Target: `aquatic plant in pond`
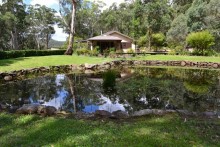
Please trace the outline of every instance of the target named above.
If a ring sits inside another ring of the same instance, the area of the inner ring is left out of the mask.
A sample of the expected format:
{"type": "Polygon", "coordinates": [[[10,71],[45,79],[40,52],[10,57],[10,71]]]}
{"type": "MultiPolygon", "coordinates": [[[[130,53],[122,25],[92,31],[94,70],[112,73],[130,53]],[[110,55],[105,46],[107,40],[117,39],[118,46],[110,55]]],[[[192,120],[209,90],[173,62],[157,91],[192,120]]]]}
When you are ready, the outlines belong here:
{"type": "Polygon", "coordinates": [[[0,84],[0,104],[6,105],[11,112],[15,111],[16,109],[24,104],[33,103],[37,103],[49,106],[54,106],[60,111],[74,112],[81,111],[89,113],[94,112],[97,110],[105,110],[111,112],[119,110],[125,111],[132,113],[135,111],[146,109],[182,109],[190,111],[219,113],[220,95],[220,70],[184,69],[148,68],[144,68],[136,68],[122,69],[119,71],[110,71],[106,73],[88,74],[82,74],[78,73],[66,75],[62,75],[39,77],[31,80],[27,80],[4,84],[0,84]]]}

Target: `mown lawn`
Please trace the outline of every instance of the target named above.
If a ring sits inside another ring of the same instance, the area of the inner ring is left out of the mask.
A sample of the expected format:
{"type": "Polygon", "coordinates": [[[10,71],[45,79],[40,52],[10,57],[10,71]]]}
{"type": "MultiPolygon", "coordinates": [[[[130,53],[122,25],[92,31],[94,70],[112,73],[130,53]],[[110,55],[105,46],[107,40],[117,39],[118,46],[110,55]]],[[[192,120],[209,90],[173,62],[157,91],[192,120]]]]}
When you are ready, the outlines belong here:
{"type": "Polygon", "coordinates": [[[183,60],[188,61],[203,62],[219,62],[220,64],[220,57],[215,57],[199,56],[188,56],[172,55],[147,55],[145,56],[138,56],[133,58],[133,59],[142,60],[161,60],[165,61],[174,60],[181,61],[183,60]]]}
{"type": "Polygon", "coordinates": [[[38,116],[30,115],[23,116],[0,113],[0,147],[19,146],[49,146],[47,147],[55,146],[111,146],[113,147],[118,146],[126,147],[159,146],[168,146],[166,147],[177,146],[185,147],[194,146],[220,146],[220,124],[218,120],[214,121],[204,121],[192,119],[186,121],[178,116],[172,115],[168,115],[161,117],[157,116],[149,116],[128,120],[121,121],[117,122],[116,120],[112,121],[108,120],[79,120],[63,118],[55,118],[51,117],[43,118],[38,116]]]}
{"type": "Polygon", "coordinates": [[[10,71],[24,69],[38,67],[45,66],[64,65],[76,64],[91,63],[100,63],[110,61],[110,59],[108,58],[89,57],[83,56],[79,56],[75,55],[71,56],[59,55],[55,55],[57,56],[50,56],[32,57],[18,58],[12,59],[0,60],[0,72],[10,71]]]}
{"type": "MultiPolygon", "coordinates": [[[[61,65],[72,64],[94,63],[100,63],[110,61],[116,59],[104,58],[95,57],[77,56],[78,55],[68,56],[61,55],[59,56],[52,56],[34,57],[18,58],[14,59],[0,60],[0,72],[10,71],[23,69],[30,68],[45,66],[61,65]]],[[[184,56],[164,55],[147,55],[145,56],[139,56],[132,58],[128,58],[130,61],[130,59],[139,60],[180,60],[193,61],[197,61],[204,62],[202,61],[209,62],[220,62],[220,57],[212,57],[192,56],[184,56]]]]}

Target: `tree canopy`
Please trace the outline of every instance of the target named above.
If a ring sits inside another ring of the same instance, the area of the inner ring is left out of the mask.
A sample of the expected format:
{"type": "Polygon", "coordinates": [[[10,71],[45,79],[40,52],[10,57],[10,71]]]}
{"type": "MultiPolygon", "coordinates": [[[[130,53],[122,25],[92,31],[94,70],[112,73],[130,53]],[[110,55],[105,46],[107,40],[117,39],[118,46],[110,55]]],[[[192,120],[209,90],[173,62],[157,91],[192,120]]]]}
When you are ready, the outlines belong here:
{"type": "Polygon", "coordinates": [[[58,18],[55,10],[40,5],[33,6],[24,4],[22,0],[18,0],[8,1],[4,0],[4,2],[0,7],[0,50],[36,48],[37,49],[48,48],[48,42],[53,34],[55,33],[54,25],[57,24],[62,28],[63,28],[65,33],[69,34],[68,41],[68,49],[73,49],[74,37],[84,40],[89,38],[112,30],[120,32],[133,38],[136,40],[140,47],[144,47],[151,48],[154,41],[151,35],[161,33],[165,36],[166,43],[163,45],[187,47],[186,36],[193,32],[199,32],[204,30],[208,30],[212,34],[215,39],[215,44],[212,48],[219,51],[220,43],[219,44],[220,35],[220,5],[219,0],[175,0],[171,1],[167,0],[127,0],[119,5],[114,2],[108,9],[103,1],[73,0],[59,0],[61,17],[58,18]]]}

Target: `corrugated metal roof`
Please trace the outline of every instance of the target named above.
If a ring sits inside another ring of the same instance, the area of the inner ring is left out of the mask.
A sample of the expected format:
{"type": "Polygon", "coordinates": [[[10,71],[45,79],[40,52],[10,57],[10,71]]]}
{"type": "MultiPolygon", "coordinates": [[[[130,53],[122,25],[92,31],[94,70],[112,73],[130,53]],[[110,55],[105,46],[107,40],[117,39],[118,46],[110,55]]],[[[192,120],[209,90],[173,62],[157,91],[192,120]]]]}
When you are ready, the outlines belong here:
{"type": "Polygon", "coordinates": [[[119,41],[123,40],[119,38],[114,36],[104,35],[100,35],[102,36],[98,36],[91,38],[87,39],[92,41],[93,40],[104,40],[102,41],[106,40],[110,40],[115,41],[116,40],[117,42],[117,40],[119,41]]]}

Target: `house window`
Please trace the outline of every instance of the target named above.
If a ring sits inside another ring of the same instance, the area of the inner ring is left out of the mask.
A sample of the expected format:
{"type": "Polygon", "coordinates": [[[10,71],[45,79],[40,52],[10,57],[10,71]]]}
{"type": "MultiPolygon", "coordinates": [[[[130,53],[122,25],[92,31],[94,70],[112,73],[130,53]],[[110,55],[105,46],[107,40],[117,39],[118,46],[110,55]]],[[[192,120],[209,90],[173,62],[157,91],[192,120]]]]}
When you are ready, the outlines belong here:
{"type": "Polygon", "coordinates": [[[126,48],[126,43],[122,43],[122,47],[125,48],[126,48]]]}

